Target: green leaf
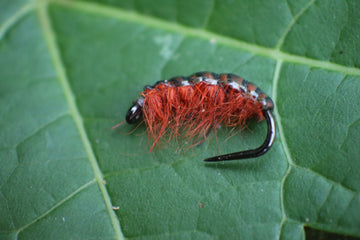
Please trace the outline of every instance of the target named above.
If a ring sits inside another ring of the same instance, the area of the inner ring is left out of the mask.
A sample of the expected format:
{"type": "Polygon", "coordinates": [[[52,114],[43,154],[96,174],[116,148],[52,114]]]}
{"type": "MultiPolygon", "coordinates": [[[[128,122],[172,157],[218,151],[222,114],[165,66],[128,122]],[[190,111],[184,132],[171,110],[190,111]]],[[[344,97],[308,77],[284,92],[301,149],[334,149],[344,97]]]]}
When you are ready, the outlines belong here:
{"type": "Polygon", "coordinates": [[[163,1],[130,0],[124,1],[17,1],[0,1],[0,239],[185,239],[305,239],[304,226],[338,234],[360,236],[360,74],[360,21],[360,4],[357,0],[247,1],[163,1]],[[264,123],[249,122],[242,132],[230,138],[226,130],[220,129],[215,137],[213,133],[202,145],[192,148],[185,142],[172,142],[161,145],[149,155],[150,144],[143,125],[134,131],[132,126],[122,125],[118,132],[110,128],[123,120],[126,112],[144,86],[158,80],[205,70],[236,73],[255,83],[272,97],[276,105],[274,112],[278,129],[276,141],[270,152],[259,158],[225,163],[205,164],[202,159],[223,153],[249,149],[257,146],[264,140],[266,128],[264,123]]]}

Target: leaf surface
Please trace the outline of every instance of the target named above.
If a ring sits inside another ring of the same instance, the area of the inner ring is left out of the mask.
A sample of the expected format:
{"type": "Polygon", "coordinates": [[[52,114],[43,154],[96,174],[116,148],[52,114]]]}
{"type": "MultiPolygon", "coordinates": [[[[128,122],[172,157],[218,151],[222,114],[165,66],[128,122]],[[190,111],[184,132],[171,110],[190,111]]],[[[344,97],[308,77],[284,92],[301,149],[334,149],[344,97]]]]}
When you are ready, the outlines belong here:
{"type": "Polygon", "coordinates": [[[360,236],[360,149],[360,65],[359,16],[360,4],[356,1],[222,1],[103,1],[20,1],[2,2],[0,13],[0,215],[0,239],[167,239],[305,239],[304,226],[341,234],[360,236]],[[230,138],[226,130],[220,129],[216,136],[211,135],[202,145],[189,149],[189,143],[173,141],[159,146],[152,154],[147,153],[151,145],[142,126],[130,134],[134,127],[124,125],[119,128],[120,134],[110,128],[122,121],[130,105],[138,96],[144,85],[179,75],[185,75],[204,70],[235,73],[255,83],[271,96],[276,105],[274,113],[278,128],[277,138],[271,151],[260,158],[226,163],[205,164],[202,159],[223,153],[255,148],[264,140],[266,124],[252,122],[240,133],[230,138]]]}

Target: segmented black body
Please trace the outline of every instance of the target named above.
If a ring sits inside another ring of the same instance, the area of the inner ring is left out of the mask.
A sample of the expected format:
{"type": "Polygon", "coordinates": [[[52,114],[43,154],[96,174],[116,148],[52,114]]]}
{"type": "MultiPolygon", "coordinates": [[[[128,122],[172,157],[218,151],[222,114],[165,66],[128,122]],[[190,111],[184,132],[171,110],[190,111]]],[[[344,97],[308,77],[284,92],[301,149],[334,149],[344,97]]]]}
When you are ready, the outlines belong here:
{"type": "MultiPolygon", "coordinates": [[[[211,85],[216,85],[224,87],[228,85],[237,90],[243,93],[245,97],[252,98],[254,101],[261,102],[264,110],[271,110],[274,108],[274,104],[271,98],[266,94],[258,87],[253,83],[246,80],[234,74],[228,73],[222,73],[218,74],[211,72],[197,72],[187,77],[181,76],[175,77],[168,80],[164,80],[158,81],[153,85],[148,85],[143,88],[145,89],[154,89],[157,85],[162,84],[173,87],[178,87],[191,85],[192,86],[200,82],[205,82],[211,85]]],[[[143,100],[139,99],[141,104],[143,100]]]]}

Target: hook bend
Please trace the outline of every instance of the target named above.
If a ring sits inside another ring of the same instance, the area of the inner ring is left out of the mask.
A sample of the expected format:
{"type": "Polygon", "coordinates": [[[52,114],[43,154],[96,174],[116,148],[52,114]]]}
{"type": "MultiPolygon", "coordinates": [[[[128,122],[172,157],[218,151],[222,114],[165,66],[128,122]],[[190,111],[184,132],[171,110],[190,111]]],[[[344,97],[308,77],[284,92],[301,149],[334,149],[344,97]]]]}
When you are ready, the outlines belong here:
{"type": "Polygon", "coordinates": [[[265,140],[262,145],[255,149],[238,152],[222,155],[208,158],[203,161],[209,162],[228,161],[233,160],[237,160],[258,157],[266,153],[271,147],[272,146],[275,139],[276,131],[276,127],[274,118],[272,113],[270,109],[266,110],[262,110],[267,123],[267,135],[265,140]]]}

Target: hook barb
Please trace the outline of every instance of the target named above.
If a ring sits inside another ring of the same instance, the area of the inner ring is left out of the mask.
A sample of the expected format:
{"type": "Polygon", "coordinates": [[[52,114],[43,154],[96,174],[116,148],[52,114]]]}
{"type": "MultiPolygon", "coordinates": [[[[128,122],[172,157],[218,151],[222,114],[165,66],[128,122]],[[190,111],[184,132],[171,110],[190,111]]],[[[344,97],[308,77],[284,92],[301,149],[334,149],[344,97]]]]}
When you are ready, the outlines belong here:
{"type": "Polygon", "coordinates": [[[255,149],[238,152],[222,155],[208,158],[203,161],[209,162],[228,161],[233,160],[237,160],[258,157],[266,153],[271,147],[272,146],[275,139],[276,131],[276,127],[274,118],[270,109],[266,110],[263,110],[263,114],[266,120],[267,124],[267,135],[265,140],[262,145],[255,149]]]}

